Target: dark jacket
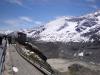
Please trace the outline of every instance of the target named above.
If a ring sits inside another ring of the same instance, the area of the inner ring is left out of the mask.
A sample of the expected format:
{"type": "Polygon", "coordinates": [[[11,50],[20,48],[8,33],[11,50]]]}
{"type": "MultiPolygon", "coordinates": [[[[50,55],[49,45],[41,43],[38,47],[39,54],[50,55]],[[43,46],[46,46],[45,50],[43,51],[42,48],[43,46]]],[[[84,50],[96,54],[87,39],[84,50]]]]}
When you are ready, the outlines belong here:
{"type": "Polygon", "coordinates": [[[2,45],[3,36],[2,38],[0,35],[0,45],[2,45]]]}

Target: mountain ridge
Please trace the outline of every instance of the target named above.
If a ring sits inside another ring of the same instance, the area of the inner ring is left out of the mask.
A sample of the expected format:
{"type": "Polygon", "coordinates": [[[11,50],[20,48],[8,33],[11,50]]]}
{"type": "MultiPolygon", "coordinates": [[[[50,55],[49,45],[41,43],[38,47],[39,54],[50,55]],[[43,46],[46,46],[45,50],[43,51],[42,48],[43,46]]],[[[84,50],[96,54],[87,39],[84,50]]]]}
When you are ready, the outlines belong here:
{"type": "MultiPolygon", "coordinates": [[[[77,42],[86,41],[90,41],[99,40],[100,42],[100,10],[97,11],[93,13],[88,14],[78,17],[71,16],[71,17],[64,16],[56,18],[56,19],[49,22],[44,25],[42,25],[38,27],[37,28],[20,30],[21,31],[27,34],[28,37],[34,38],[38,41],[53,42],[71,42],[69,41],[77,42]]],[[[5,31],[6,34],[10,33],[10,31],[5,31]]]]}
{"type": "Polygon", "coordinates": [[[86,41],[92,41],[96,39],[92,38],[95,35],[99,37],[100,31],[100,10],[96,11],[98,12],[91,13],[83,16],[77,17],[65,17],[67,16],[60,17],[44,25],[37,28],[38,29],[33,29],[32,32],[29,33],[27,32],[28,35],[30,35],[30,37],[35,38],[39,38],[36,40],[40,41],[44,41],[51,42],[49,41],[53,42],[58,41],[67,42],[71,41],[75,42],[86,41]]]}

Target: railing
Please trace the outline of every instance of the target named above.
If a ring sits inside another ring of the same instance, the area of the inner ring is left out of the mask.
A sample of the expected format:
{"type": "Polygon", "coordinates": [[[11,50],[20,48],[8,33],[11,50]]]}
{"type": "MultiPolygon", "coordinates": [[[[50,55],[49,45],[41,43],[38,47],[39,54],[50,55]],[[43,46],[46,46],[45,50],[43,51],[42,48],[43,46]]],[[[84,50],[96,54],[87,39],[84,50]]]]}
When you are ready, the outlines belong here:
{"type": "Polygon", "coordinates": [[[2,46],[1,44],[0,47],[0,75],[2,75],[2,74],[4,70],[4,64],[6,52],[7,44],[6,40],[3,40],[2,46]]]}
{"type": "Polygon", "coordinates": [[[51,67],[48,63],[42,60],[38,60],[37,58],[29,56],[30,55],[25,54],[25,53],[19,45],[16,45],[15,47],[17,51],[22,57],[35,66],[39,69],[44,73],[47,75],[54,75],[54,72],[51,67]]]}

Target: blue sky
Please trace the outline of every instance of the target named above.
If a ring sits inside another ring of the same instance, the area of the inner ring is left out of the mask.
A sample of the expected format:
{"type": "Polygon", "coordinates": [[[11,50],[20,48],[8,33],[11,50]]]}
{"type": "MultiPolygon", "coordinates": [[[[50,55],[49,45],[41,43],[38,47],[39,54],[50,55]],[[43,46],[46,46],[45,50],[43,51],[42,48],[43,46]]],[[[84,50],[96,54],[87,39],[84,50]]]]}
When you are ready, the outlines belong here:
{"type": "Polygon", "coordinates": [[[32,28],[39,25],[43,24],[57,17],[62,16],[78,16],[87,14],[95,11],[99,9],[100,7],[100,0],[0,0],[0,30],[6,30],[10,29],[11,30],[15,30],[27,28],[32,28]]]}

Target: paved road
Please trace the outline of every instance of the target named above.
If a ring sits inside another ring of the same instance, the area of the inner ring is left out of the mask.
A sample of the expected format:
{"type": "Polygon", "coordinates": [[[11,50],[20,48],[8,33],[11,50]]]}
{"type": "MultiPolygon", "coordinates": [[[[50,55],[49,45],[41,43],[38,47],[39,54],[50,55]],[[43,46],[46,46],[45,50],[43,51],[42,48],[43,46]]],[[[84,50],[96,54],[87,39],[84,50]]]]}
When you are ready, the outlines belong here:
{"type": "Polygon", "coordinates": [[[13,72],[12,71],[13,74],[11,75],[45,75],[43,74],[37,69],[29,63],[18,54],[15,49],[14,46],[11,45],[11,46],[7,48],[8,52],[7,54],[8,54],[11,64],[13,72]]]}

